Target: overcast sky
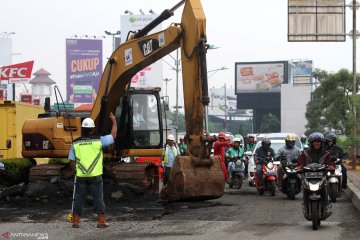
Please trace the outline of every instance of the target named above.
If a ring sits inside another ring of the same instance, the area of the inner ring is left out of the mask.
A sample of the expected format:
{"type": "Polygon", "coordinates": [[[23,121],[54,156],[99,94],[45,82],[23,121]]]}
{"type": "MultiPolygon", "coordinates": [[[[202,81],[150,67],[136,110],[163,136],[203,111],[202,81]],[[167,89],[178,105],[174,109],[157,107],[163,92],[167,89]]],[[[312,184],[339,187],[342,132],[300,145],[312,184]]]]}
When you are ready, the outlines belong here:
{"type": "MultiPolygon", "coordinates": [[[[314,67],[335,72],[343,68],[352,70],[352,44],[351,39],[347,38],[346,42],[328,43],[315,43],[287,42],[287,0],[203,0],[202,4],[207,18],[207,35],[208,43],[219,47],[219,49],[209,51],[207,56],[208,70],[212,70],[227,66],[228,70],[216,72],[209,80],[209,87],[222,87],[225,82],[229,85],[234,87],[235,75],[234,68],[235,62],[262,61],[271,61],[301,59],[313,60],[314,67]]],[[[120,17],[126,9],[138,14],[141,8],[146,14],[151,9],[157,13],[161,13],[166,8],[172,8],[179,0],[17,0],[0,0],[1,11],[0,18],[0,32],[17,32],[13,37],[13,52],[22,54],[13,56],[13,63],[35,60],[33,72],[43,67],[53,75],[49,76],[57,82],[61,90],[65,91],[66,76],[65,59],[65,39],[75,35],[104,35],[104,30],[115,32],[120,29],[120,17]]],[[[111,55],[112,45],[112,39],[108,37],[103,41],[104,59],[111,55]]],[[[163,23],[163,29],[169,26],[171,22],[179,22],[182,9],[179,9],[174,17],[163,23]]],[[[175,75],[175,71],[170,71],[169,66],[164,63],[164,77],[175,79],[175,75]]],[[[347,7],[346,31],[349,32],[352,22],[352,13],[347,7]]],[[[175,89],[175,80],[168,84],[169,90],[175,89]]],[[[167,61],[173,62],[168,56],[167,61]]]]}

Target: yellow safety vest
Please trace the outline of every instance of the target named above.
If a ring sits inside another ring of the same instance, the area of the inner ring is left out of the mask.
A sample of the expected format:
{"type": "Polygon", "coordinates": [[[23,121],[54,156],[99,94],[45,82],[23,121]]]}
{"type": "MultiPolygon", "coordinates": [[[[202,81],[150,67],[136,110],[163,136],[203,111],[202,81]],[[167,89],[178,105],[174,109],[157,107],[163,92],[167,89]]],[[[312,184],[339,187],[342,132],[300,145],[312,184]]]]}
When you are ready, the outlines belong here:
{"type": "Polygon", "coordinates": [[[102,145],[100,139],[80,139],[74,143],[74,147],[76,162],[76,176],[81,177],[93,177],[98,176],[103,174],[103,158],[102,145]]]}
{"type": "MultiPolygon", "coordinates": [[[[168,164],[169,160],[168,162],[168,157],[169,147],[170,146],[166,145],[164,157],[164,164],[168,164]]],[[[178,154],[177,148],[174,144],[173,146],[173,150],[175,158],[178,154]]]]}

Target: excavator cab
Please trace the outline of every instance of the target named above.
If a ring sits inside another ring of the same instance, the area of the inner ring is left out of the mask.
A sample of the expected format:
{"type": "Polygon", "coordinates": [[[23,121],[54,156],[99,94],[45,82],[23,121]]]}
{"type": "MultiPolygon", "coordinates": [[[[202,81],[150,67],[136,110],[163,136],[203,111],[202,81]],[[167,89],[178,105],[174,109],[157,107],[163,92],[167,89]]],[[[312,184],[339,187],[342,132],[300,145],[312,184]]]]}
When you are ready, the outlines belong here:
{"type": "Polygon", "coordinates": [[[119,105],[116,107],[115,114],[118,124],[118,133],[115,142],[115,158],[131,158],[130,162],[125,164],[113,164],[110,170],[115,177],[120,181],[128,182],[142,186],[151,189],[156,193],[159,189],[159,173],[161,170],[161,159],[163,143],[163,124],[161,100],[159,93],[161,88],[141,89],[130,88],[128,92],[120,98],[119,105]]]}
{"type": "Polygon", "coordinates": [[[132,88],[127,95],[120,98],[120,104],[116,107],[115,116],[119,124],[118,132],[118,136],[116,140],[116,148],[117,152],[121,152],[132,149],[136,150],[157,149],[162,149],[163,143],[163,128],[160,96],[159,94],[160,88],[156,88],[147,90],[141,89],[136,89],[132,88]]]}

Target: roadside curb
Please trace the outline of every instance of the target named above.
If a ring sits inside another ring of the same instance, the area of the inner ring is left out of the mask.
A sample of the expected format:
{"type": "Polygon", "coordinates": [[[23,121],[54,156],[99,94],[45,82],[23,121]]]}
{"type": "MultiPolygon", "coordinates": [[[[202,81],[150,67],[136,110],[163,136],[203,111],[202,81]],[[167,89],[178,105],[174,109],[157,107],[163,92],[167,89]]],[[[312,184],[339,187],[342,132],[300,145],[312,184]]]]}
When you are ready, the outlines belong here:
{"type": "Polygon", "coordinates": [[[350,178],[350,181],[348,181],[348,187],[345,191],[345,194],[350,198],[352,203],[357,210],[360,211],[360,189],[354,186],[350,178]]]}

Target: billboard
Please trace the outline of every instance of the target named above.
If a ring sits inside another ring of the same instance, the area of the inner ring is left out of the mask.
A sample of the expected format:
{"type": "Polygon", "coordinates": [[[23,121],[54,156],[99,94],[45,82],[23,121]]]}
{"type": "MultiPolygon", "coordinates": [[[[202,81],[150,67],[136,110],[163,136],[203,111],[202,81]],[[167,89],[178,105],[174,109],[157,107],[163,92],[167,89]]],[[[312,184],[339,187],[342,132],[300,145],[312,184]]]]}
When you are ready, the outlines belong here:
{"type": "Polygon", "coordinates": [[[94,102],[96,98],[102,74],[103,67],[102,66],[102,40],[94,39],[66,39],[66,70],[67,92],[67,101],[76,107],[85,104],[94,102]]]}
{"type": "Polygon", "coordinates": [[[281,84],[287,82],[287,78],[285,78],[287,69],[286,68],[287,64],[283,61],[279,62],[249,62],[235,63],[235,79],[236,93],[279,93],[281,89],[281,84]]]}
{"type": "Polygon", "coordinates": [[[292,76],[292,80],[294,85],[309,85],[311,84],[311,80],[313,69],[313,64],[311,60],[304,60],[300,61],[297,61],[289,62],[289,66],[290,76],[292,76]]]}
{"type": "MultiPolygon", "coordinates": [[[[163,87],[163,75],[162,64],[161,59],[140,71],[131,79],[131,87],[141,87],[145,88],[150,87],[163,87]]],[[[122,36],[121,41],[125,42],[129,34],[137,31],[143,28],[157,17],[160,16],[157,14],[153,14],[149,15],[121,15],[121,30],[122,36]]],[[[157,25],[150,33],[158,32],[162,30],[161,24],[157,25]]]]}

